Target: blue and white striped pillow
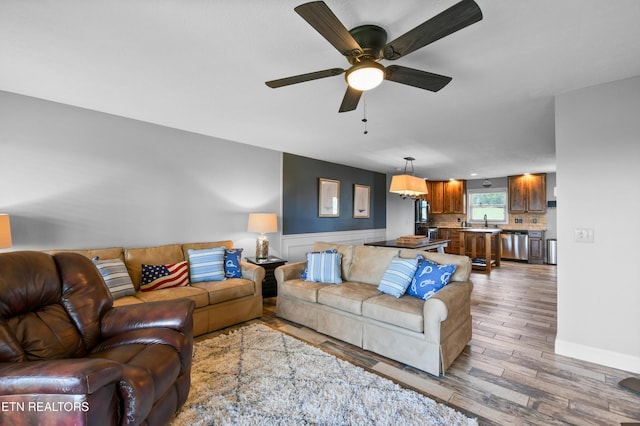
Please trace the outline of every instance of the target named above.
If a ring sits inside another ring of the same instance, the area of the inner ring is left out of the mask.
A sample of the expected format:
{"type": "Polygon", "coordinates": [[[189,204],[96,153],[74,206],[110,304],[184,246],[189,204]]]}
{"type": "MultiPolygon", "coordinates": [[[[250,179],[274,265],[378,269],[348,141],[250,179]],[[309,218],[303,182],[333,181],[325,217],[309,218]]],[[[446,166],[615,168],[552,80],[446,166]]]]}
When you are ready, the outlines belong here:
{"type": "Polygon", "coordinates": [[[392,260],[384,274],[379,285],[378,290],[382,292],[399,298],[404,294],[411,283],[418,266],[418,259],[407,259],[396,256],[392,260]]]}
{"type": "Polygon", "coordinates": [[[111,259],[99,260],[97,257],[92,259],[97,268],[101,274],[114,300],[126,296],[131,296],[135,295],[135,289],[126,267],[123,261],[119,259],[111,259]]]}
{"type": "Polygon", "coordinates": [[[203,249],[197,250],[189,249],[188,252],[190,272],[190,281],[194,283],[212,281],[221,281],[225,279],[225,275],[224,260],[226,251],[225,247],[217,247],[219,248],[203,249]]]}
{"type": "Polygon", "coordinates": [[[313,282],[319,282],[337,284],[342,284],[341,273],[341,262],[342,254],[334,252],[321,252],[319,253],[307,253],[307,272],[306,281],[313,282]]]}

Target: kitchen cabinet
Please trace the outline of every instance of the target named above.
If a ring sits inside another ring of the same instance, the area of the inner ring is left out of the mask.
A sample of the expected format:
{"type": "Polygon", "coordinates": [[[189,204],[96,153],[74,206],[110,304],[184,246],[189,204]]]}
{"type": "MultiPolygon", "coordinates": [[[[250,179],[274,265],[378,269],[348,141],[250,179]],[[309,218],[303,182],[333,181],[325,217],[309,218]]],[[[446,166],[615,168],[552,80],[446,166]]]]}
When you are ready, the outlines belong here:
{"type": "Polygon", "coordinates": [[[454,228],[438,228],[438,239],[446,239],[451,240],[446,248],[445,246],[445,253],[454,254],[460,254],[460,241],[459,230],[454,228]]]}
{"type": "MultiPolygon", "coordinates": [[[[469,233],[465,233],[465,254],[470,257],[475,258],[486,258],[485,240],[485,234],[469,233]]],[[[497,255],[497,248],[496,244],[500,240],[496,238],[491,238],[491,257],[495,259],[497,255]]]]}
{"type": "Polygon", "coordinates": [[[449,181],[427,181],[428,189],[429,193],[427,197],[430,204],[430,214],[464,214],[466,211],[466,180],[451,180],[449,181]]]}
{"type": "Polygon", "coordinates": [[[544,231],[538,230],[530,230],[528,233],[529,238],[528,240],[529,248],[528,263],[542,264],[544,260],[544,231]]]}
{"type": "Polygon", "coordinates": [[[509,208],[509,213],[544,213],[546,210],[546,174],[528,174],[530,175],[512,176],[508,176],[509,208]]]}

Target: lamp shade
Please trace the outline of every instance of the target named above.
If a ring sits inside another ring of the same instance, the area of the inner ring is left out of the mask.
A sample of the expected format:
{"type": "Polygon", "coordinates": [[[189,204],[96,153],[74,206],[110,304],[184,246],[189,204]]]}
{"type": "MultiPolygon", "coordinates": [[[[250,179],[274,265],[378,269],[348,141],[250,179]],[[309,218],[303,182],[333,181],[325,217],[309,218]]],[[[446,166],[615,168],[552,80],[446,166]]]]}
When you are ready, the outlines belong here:
{"type": "Polygon", "coordinates": [[[392,177],[390,188],[390,192],[399,194],[403,196],[414,197],[421,195],[428,194],[427,184],[425,180],[421,178],[406,174],[398,175],[392,177]]]}
{"type": "Polygon", "coordinates": [[[0,214],[0,248],[8,248],[12,246],[12,241],[10,223],[9,216],[6,214],[0,214]]]}
{"type": "Polygon", "coordinates": [[[277,232],[277,215],[274,213],[249,213],[248,228],[248,232],[255,232],[263,234],[268,233],[272,233],[277,232]]]}

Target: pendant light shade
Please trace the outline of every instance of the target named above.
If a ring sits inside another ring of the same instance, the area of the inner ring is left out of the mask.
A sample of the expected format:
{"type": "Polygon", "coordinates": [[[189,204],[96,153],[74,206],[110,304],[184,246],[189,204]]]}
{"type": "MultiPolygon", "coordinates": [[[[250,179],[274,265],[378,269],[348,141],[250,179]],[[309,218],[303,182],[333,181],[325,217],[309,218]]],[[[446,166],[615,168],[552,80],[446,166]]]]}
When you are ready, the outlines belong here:
{"type": "Polygon", "coordinates": [[[405,157],[405,167],[403,175],[397,175],[392,177],[390,188],[389,192],[398,194],[404,198],[410,198],[414,199],[422,195],[428,194],[427,184],[425,179],[413,176],[413,161],[416,160],[412,157],[405,157]],[[407,165],[411,162],[412,175],[407,173],[407,165]]]}

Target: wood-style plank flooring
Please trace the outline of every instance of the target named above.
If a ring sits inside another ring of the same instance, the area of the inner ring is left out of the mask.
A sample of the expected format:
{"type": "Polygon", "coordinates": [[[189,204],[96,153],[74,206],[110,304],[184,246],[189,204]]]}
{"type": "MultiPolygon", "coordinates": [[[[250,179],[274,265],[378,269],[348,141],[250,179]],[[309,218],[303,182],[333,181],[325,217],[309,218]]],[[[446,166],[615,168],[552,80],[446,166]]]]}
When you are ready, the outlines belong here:
{"type": "Polygon", "coordinates": [[[389,378],[406,387],[413,389],[478,419],[480,425],[605,425],[640,424],[640,395],[620,387],[618,383],[622,378],[638,375],[554,354],[554,344],[556,333],[556,267],[548,265],[532,265],[507,261],[487,275],[478,271],[471,274],[475,287],[472,295],[473,339],[443,377],[437,378],[415,369],[321,334],[302,326],[275,317],[275,298],[265,299],[263,318],[259,321],[308,342],[352,363],[389,378]]]}

